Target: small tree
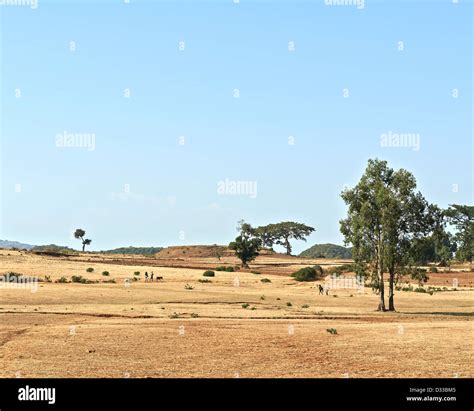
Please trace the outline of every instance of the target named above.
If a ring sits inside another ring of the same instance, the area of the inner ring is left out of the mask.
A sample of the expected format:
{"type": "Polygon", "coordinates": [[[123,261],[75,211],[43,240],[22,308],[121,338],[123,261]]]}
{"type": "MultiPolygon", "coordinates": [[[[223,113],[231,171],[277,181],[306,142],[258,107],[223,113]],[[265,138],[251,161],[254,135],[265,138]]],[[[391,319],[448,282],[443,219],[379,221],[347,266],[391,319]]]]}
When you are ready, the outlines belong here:
{"type": "Polygon", "coordinates": [[[240,234],[234,241],[229,244],[229,249],[234,250],[237,257],[241,260],[243,268],[249,268],[248,264],[256,258],[259,254],[262,244],[261,239],[253,236],[254,231],[249,224],[245,223],[242,219],[239,223],[240,234]]]}
{"type": "Polygon", "coordinates": [[[84,237],[86,233],[85,230],[81,229],[76,229],[74,236],[76,239],[80,239],[82,242],[82,249],[83,253],[85,251],[85,247],[86,245],[90,245],[92,241],[91,239],[85,239],[84,237]]]}

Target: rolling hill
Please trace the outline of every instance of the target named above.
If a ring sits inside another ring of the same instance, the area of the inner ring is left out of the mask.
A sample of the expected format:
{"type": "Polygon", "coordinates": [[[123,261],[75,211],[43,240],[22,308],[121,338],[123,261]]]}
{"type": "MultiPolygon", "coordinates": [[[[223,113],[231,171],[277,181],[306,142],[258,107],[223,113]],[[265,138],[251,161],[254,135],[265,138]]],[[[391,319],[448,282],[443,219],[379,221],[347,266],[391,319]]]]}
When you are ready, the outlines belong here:
{"type": "Polygon", "coordinates": [[[304,251],[299,255],[300,257],[319,258],[327,258],[352,259],[352,249],[344,247],[339,245],[333,244],[327,243],[329,244],[317,244],[308,249],[304,251]]]}

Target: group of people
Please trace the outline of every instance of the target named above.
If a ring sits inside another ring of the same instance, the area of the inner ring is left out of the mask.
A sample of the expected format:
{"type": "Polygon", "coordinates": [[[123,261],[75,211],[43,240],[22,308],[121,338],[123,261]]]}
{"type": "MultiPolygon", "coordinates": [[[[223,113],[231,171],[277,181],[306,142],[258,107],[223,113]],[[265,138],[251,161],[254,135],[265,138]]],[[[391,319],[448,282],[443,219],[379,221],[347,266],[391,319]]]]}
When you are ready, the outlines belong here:
{"type": "Polygon", "coordinates": [[[329,295],[329,291],[330,289],[329,285],[325,284],[324,286],[320,284],[318,285],[319,289],[319,295],[329,295]]]}
{"type": "MultiPolygon", "coordinates": [[[[154,275],[153,270],[149,276],[148,272],[145,272],[145,282],[154,282],[154,275]]],[[[162,277],[156,277],[156,281],[162,280],[164,278],[162,277]]]]}

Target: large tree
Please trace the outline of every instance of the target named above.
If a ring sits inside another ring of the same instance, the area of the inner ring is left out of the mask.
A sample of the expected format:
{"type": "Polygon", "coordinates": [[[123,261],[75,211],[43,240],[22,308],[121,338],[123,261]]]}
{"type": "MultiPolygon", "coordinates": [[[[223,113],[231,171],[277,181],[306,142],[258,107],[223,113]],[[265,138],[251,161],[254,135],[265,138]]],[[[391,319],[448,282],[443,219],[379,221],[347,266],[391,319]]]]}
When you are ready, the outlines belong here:
{"type": "Polygon", "coordinates": [[[449,223],[455,226],[457,231],[455,235],[455,239],[457,243],[457,250],[456,257],[461,261],[466,261],[472,263],[474,255],[474,206],[452,204],[446,211],[446,215],[448,218],[449,223]]]}
{"type": "Polygon", "coordinates": [[[409,255],[415,239],[421,238],[433,229],[433,209],[416,189],[416,181],[413,175],[406,170],[402,169],[396,171],[388,167],[387,161],[376,160],[369,160],[368,165],[358,184],[352,189],[346,190],[340,195],[348,206],[348,216],[340,222],[341,230],[347,244],[353,244],[353,257],[357,263],[368,263],[372,269],[373,279],[378,289],[380,298],[378,310],[386,312],[384,282],[384,272],[389,272],[389,311],[395,311],[394,296],[394,287],[397,274],[404,272],[406,267],[410,264],[409,255]]]}
{"type": "Polygon", "coordinates": [[[270,224],[266,226],[259,227],[255,229],[255,233],[262,241],[265,246],[272,248],[274,244],[281,245],[286,249],[287,255],[291,255],[292,251],[292,247],[290,241],[291,239],[307,241],[307,237],[316,230],[314,228],[301,223],[293,222],[283,222],[275,224],[270,224]]]}
{"type": "Polygon", "coordinates": [[[86,233],[85,230],[81,229],[76,229],[74,236],[76,239],[80,239],[82,242],[82,250],[84,253],[86,245],[90,245],[92,241],[91,239],[85,239],[84,237],[86,233]]]}

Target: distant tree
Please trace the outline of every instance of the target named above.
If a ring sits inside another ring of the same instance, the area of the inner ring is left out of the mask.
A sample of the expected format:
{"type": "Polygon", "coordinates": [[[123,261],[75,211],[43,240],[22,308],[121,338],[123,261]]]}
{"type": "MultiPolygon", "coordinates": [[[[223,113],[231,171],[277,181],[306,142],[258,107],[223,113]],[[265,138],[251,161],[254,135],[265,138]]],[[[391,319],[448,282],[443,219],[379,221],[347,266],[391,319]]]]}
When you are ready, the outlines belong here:
{"type": "Polygon", "coordinates": [[[455,251],[456,251],[456,244],[451,233],[450,233],[445,230],[447,221],[446,216],[446,211],[442,210],[435,206],[431,205],[430,208],[430,214],[433,224],[433,230],[430,236],[419,238],[415,238],[412,245],[411,253],[411,257],[414,265],[425,265],[431,262],[439,264],[440,266],[449,267],[455,251]]]}
{"type": "Polygon", "coordinates": [[[277,239],[276,237],[277,233],[275,229],[276,225],[266,225],[268,226],[263,226],[255,228],[255,234],[257,237],[261,239],[262,243],[263,246],[269,248],[269,249],[273,249],[277,239]]]}
{"type": "Polygon", "coordinates": [[[256,258],[259,254],[262,244],[261,239],[254,236],[255,232],[250,225],[241,220],[239,224],[238,230],[240,230],[240,234],[234,241],[229,244],[229,249],[234,250],[237,257],[241,260],[243,268],[249,268],[248,264],[256,258]]]}
{"type": "Polygon", "coordinates": [[[84,237],[86,233],[83,229],[76,229],[74,236],[76,239],[80,239],[82,242],[82,250],[84,253],[86,245],[90,245],[92,241],[91,239],[85,239],[84,237]]]}
{"type": "Polygon", "coordinates": [[[292,247],[290,241],[291,239],[307,241],[307,237],[316,230],[314,228],[301,223],[293,222],[283,222],[275,224],[270,224],[266,226],[259,227],[255,229],[255,233],[261,240],[263,245],[267,247],[272,248],[275,243],[282,246],[286,249],[287,255],[291,255],[292,251],[292,247]]]}
{"type": "Polygon", "coordinates": [[[222,248],[216,245],[214,245],[214,254],[218,261],[221,261],[223,254],[222,248]]]}
{"type": "Polygon", "coordinates": [[[394,298],[394,287],[397,273],[403,272],[410,263],[409,258],[413,240],[424,236],[433,229],[432,209],[419,192],[415,192],[416,186],[416,181],[413,175],[406,170],[402,169],[396,171],[388,167],[387,161],[376,160],[370,160],[364,174],[355,188],[346,190],[340,195],[348,206],[348,217],[340,222],[341,230],[347,244],[353,244],[353,255],[357,265],[362,262],[368,262],[372,268],[373,279],[372,283],[377,285],[380,297],[378,309],[386,312],[384,289],[384,270],[389,272],[389,311],[395,311],[394,298]]]}
{"type": "Polygon", "coordinates": [[[446,211],[446,215],[450,224],[454,225],[457,231],[454,237],[457,244],[456,258],[461,261],[467,261],[472,263],[474,252],[474,206],[452,204],[446,211]]]}

